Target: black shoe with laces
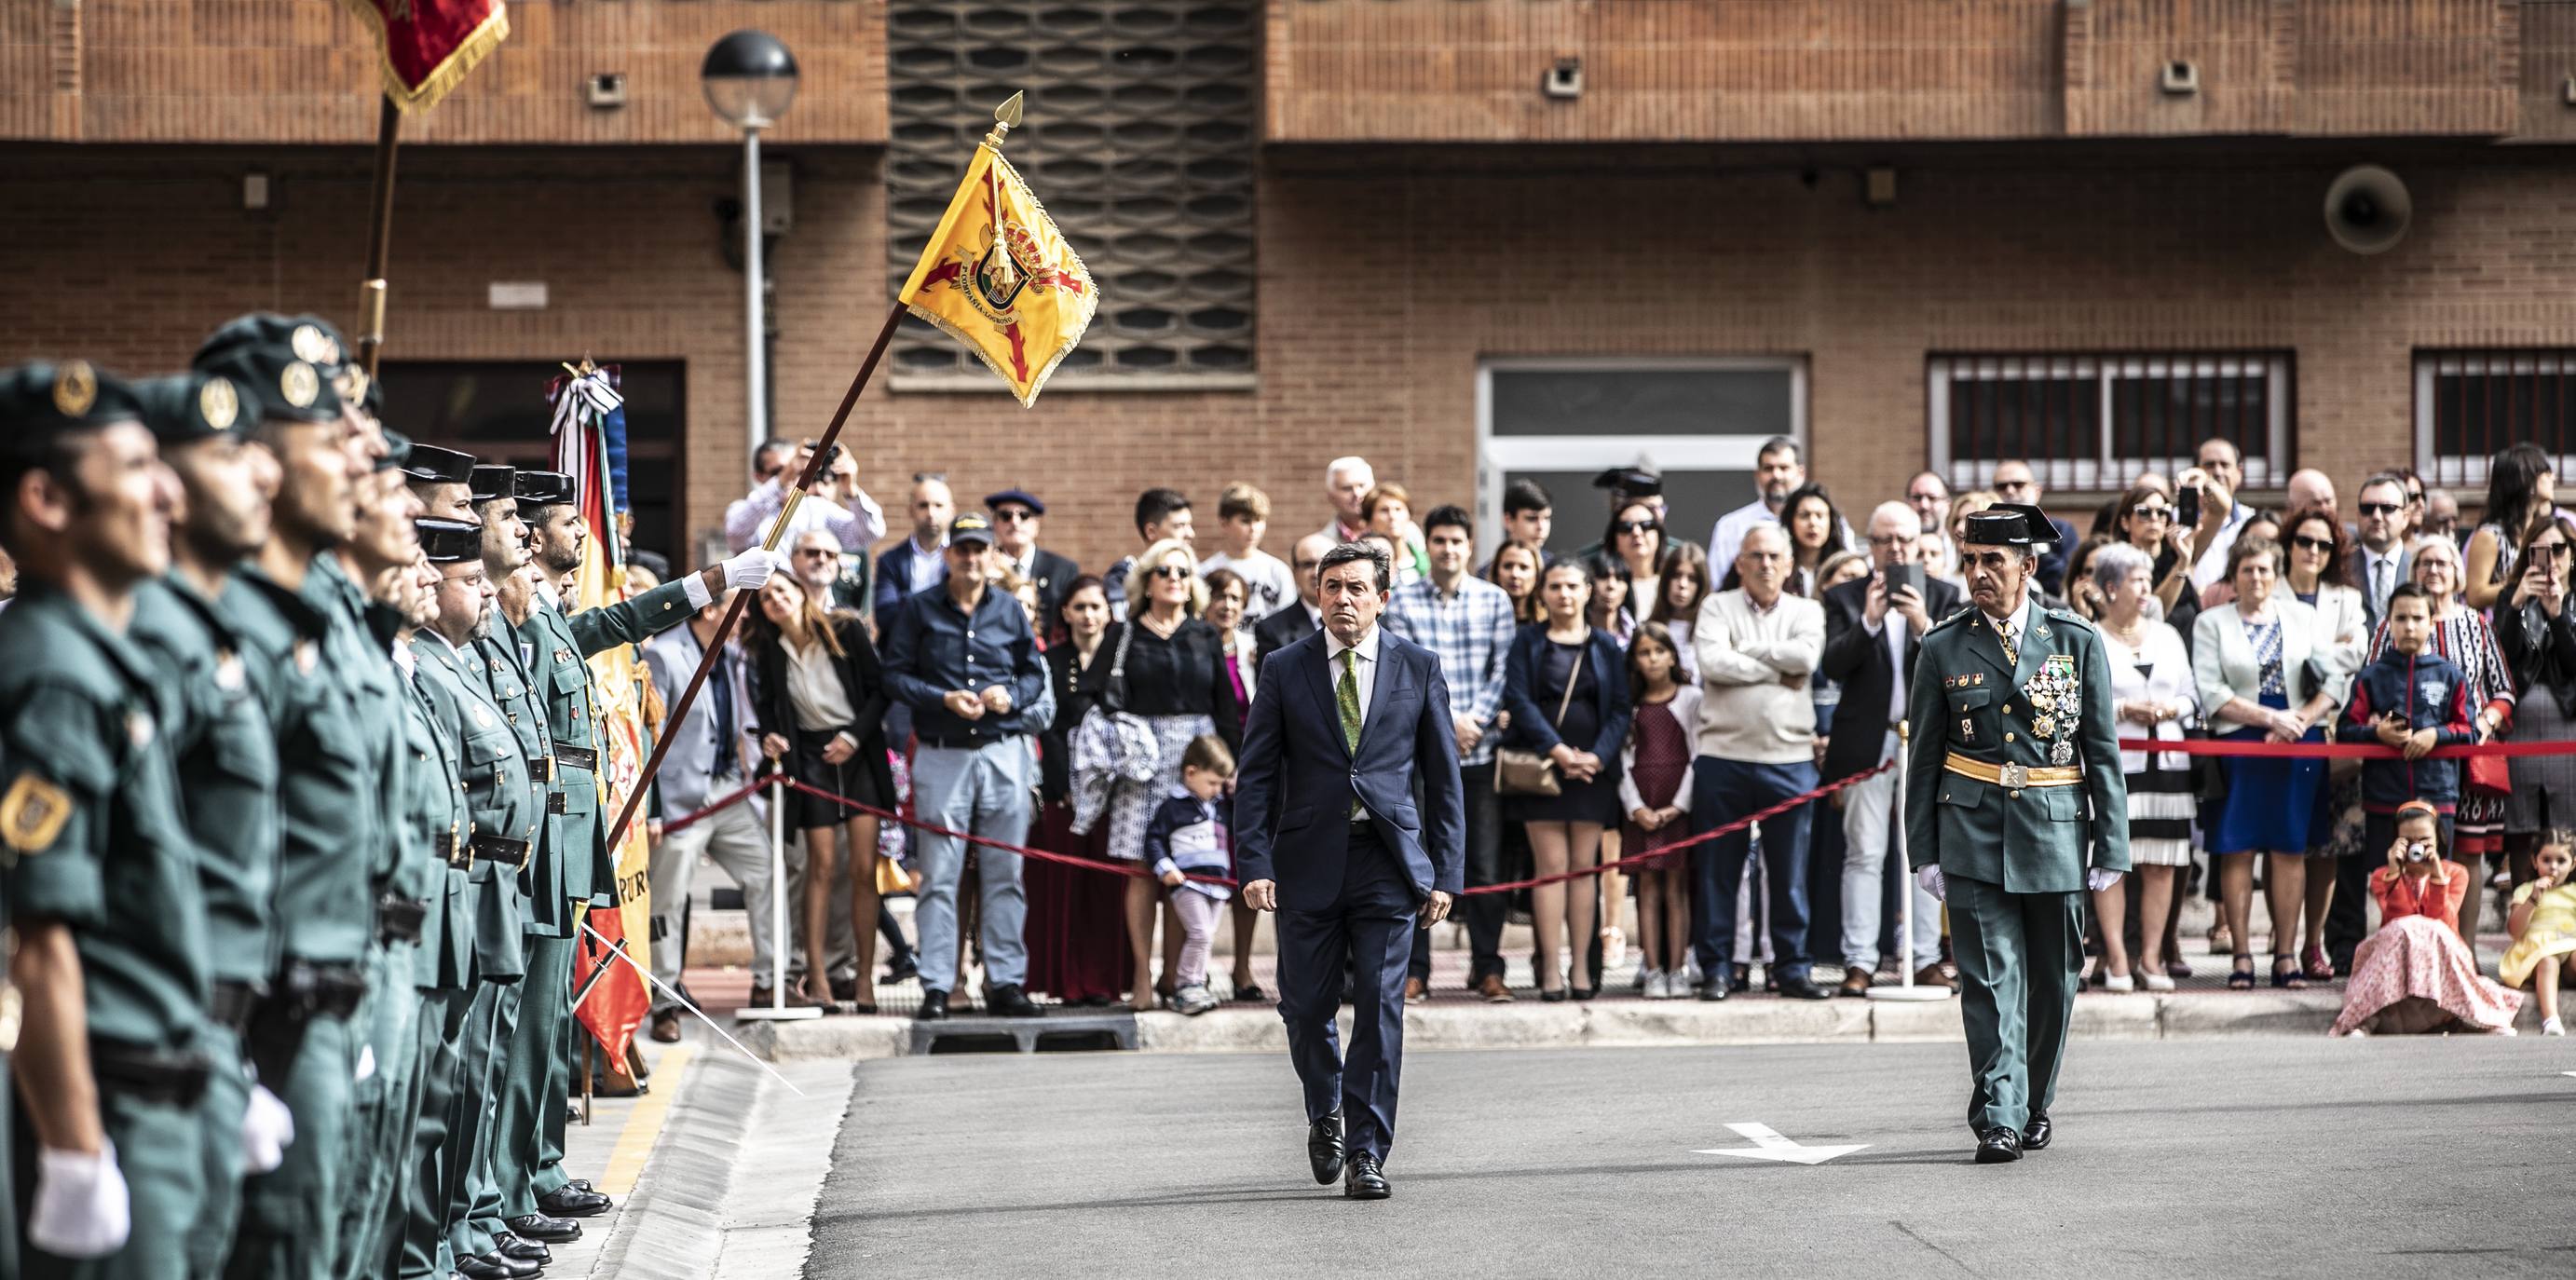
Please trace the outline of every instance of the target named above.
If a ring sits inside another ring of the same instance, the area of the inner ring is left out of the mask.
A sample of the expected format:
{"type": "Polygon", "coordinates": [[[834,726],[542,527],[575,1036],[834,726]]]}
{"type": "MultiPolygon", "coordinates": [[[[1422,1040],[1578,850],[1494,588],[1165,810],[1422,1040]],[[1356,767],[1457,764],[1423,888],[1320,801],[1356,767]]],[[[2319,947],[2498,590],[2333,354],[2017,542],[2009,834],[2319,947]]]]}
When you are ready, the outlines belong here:
{"type": "Polygon", "coordinates": [[[949,993],[937,990],[924,991],[920,1007],[916,1014],[916,1020],[929,1021],[946,1020],[949,1016],[949,993]]]}
{"type": "Polygon", "coordinates": [[[1358,1200],[1382,1200],[1391,1196],[1391,1187],[1376,1157],[1362,1151],[1350,1157],[1344,1173],[1344,1193],[1346,1198],[1358,1200]]]}

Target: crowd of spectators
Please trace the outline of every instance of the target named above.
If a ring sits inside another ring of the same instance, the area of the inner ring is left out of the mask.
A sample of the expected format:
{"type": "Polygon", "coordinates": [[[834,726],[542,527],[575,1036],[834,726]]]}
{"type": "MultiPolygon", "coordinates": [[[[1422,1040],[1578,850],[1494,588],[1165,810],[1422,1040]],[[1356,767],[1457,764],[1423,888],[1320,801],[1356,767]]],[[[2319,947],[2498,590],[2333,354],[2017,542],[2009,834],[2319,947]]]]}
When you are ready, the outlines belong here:
{"type": "MultiPolygon", "coordinates": [[[[909,532],[879,554],[887,517],[837,450],[792,518],[793,573],[769,584],[710,701],[675,731],[703,736],[667,812],[756,774],[765,755],[813,790],[1008,844],[1147,869],[1127,879],[1016,856],[879,819],[808,791],[791,795],[790,940],[752,919],[756,953],[787,946],[795,999],[872,1012],[878,937],[893,949],[885,979],[921,976],[928,1018],[948,1010],[970,945],[993,1013],[1031,1013],[1032,998],[1202,1012],[1219,998],[1265,1000],[1252,965],[1258,917],[1224,892],[1230,771],[1261,661],[1319,628],[1315,567],[1339,543],[1373,543],[1390,567],[1389,629],[1434,651],[1448,683],[1467,795],[1467,884],[1561,877],[1462,901],[1470,992],[1510,1002],[1504,924],[1526,912],[1539,1000],[1590,1000],[1626,962],[1632,894],[1644,996],[1722,1000],[1754,980],[1792,999],[1860,995],[1881,981],[1950,985],[1939,906],[1891,858],[1899,798],[1890,772],[1922,637],[1963,606],[1957,547],[1964,517],[1994,504],[2047,501],[2033,466],[2006,458],[1974,492],[1923,471],[1854,527],[1793,440],[1772,439],[1759,450],[1753,501],[1714,520],[1705,546],[1678,536],[1659,475],[1637,467],[1604,471],[1601,537],[1569,554],[1553,551],[1556,499],[1527,479],[1507,486],[1495,529],[1453,504],[1428,508],[1357,456],[1325,466],[1329,523],[1272,554],[1270,497],[1247,483],[1226,487],[1207,526],[1180,490],[1149,488],[1133,504],[1137,552],[1094,575],[1040,544],[1045,502],[1013,488],[962,514],[943,476],[912,476],[909,532]],[[1728,834],[1690,839],[1839,782],[1847,785],[1728,834]],[[881,899],[914,893],[916,948],[881,899]],[[1231,922],[1232,955],[1211,955],[1219,924],[1231,922]],[[1813,980],[1817,963],[1841,969],[1839,989],[1813,980]]],[[[2495,456],[2479,524],[2457,542],[2457,503],[2402,468],[2361,476],[2349,511],[2320,471],[2290,475],[2281,512],[2248,503],[2237,446],[2214,437],[2176,474],[2141,473],[2079,529],[2063,518],[2037,572],[2045,605],[2073,610],[2103,632],[2122,737],[2175,745],[2123,754],[2134,875],[2093,895],[2086,977],[2109,991],[2167,991],[2190,973],[2177,933],[2193,893],[2217,904],[2209,941],[2234,987],[2300,988],[2357,974],[2347,1028],[2501,1024],[2514,999],[2482,973],[2537,986],[2555,1032],[2558,969],[2576,949],[2564,835],[2576,766],[2567,756],[2432,758],[2440,745],[2576,737],[2576,620],[2568,518],[2555,506],[2553,459],[2526,444],[2495,456]],[[2277,743],[2382,742],[2403,758],[2207,757],[2181,749],[2200,738],[2277,743]],[[2519,940],[2499,971],[2480,968],[2477,923],[2490,896],[2519,940]]],[[[758,902],[770,892],[753,825],[736,818],[696,828],[656,865],[657,893],[686,892],[685,862],[707,853],[758,902]]],[[[811,450],[773,442],[762,477],[724,522],[735,546],[762,537],[811,450]]],[[[673,699],[712,634],[722,603],[652,646],[654,677],[673,699]]],[[[1425,998],[1433,971],[1424,933],[1406,994],[1425,998]]]]}

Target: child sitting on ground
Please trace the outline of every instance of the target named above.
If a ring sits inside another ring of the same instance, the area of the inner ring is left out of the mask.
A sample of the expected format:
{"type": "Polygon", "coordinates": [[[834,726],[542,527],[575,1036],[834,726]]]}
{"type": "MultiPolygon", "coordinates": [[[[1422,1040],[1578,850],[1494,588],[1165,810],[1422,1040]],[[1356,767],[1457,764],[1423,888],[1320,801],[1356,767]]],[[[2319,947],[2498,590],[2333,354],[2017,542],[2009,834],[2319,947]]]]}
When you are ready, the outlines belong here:
{"type": "Polygon", "coordinates": [[[2514,942],[2500,962],[2500,976],[2507,985],[2518,987],[2530,983],[2536,991],[2544,1035],[2562,1036],[2566,1033],[2557,1003],[2562,978],[2576,978],[2576,883],[2571,883],[2571,869],[2576,869],[2576,833],[2563,828],[2550,831],[2533,857],[2538,878],[2515,889],[2507,920],[2514,942]]]}
{"type": "Polygon", "coordinates": [[[1232,893],[1224,884],[1188,878],[1193,875],[1223,877],[1229,874],[1228,832],[1216,801],[1235,772],[1235,763],[1223,740],[1213,735],[1199,735],[1188,745],[1183,756],[1181,793],[1164,800],[1150,818],[1143,837],[1142,855],[1169,891],[1170,902],[1181,923],[1184,938],[1174,979],[1173,1007],[1187,1016],[1201,1015],[1221,1003],[1206,989],[1206,972],[1215,925],[1232,893]]]}

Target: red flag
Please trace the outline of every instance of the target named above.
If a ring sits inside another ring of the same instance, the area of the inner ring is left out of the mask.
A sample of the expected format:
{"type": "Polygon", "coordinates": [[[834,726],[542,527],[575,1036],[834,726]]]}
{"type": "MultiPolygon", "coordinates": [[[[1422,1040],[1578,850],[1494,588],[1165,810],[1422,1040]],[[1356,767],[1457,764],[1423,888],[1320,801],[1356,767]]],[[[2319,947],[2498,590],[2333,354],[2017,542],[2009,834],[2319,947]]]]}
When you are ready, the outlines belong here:
{"type": "MultiPolygon", "coordinates": [[[[579,958],[573,977],[581,1000],[574,1015],[604,1049],[606,1062],[622,1074],[633,1035],[649,1014],[651,999],[644,985],[626,961],[611,954],[614,944],[627,940],[622,912],[615,910],[591,910],[583,917],[590,927],[579,936],[579,958]],[[606,965],[607,973],[594,983],[590,979],[606,965]],[[586,995],[579,990],[582,983],[590,983],[586,995]]],[[[626,951],[639,963],[649,964],[648,943],[630,942],[626,951]]]]}
{"type": "Polygon", "coordinates": [[[503,0],[341,0],[374,33],[381,52],[380,68],[386,95],[405,111],[421,110],[437,104],[509,32],[503,0]]]}

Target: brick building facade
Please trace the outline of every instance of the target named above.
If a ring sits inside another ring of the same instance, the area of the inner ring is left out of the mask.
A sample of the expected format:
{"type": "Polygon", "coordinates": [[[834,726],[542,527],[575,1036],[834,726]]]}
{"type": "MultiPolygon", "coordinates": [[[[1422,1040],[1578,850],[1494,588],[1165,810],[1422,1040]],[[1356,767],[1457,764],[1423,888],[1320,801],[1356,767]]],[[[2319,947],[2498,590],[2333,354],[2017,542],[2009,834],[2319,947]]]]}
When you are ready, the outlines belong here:
{"type": "MultiPolygon", "coordinates": [[[[1126,507],[1139,487],[1171,483],[1207,501],[1230,479],[1261,483],[1278,503],[1276,542],[1322,523],[1321,463],[1359,452],[1427,505],[1492,497],[1483,368],[1528,357],[1622,369],[1758,356],[1795,372],[1815,472],[1857,510],[1941,453],[1932,372],[1958,356],[2255,357],[2278,362],[2284,438],[2273,467],[2320,466],[2346,487],[2373,465],[2432,460],[2418,430],[2430,360],[2461,349],[2526,353],[2516,428],[2574,453],[2557,350],[2576,350],[2576,107],[2576,6],[2505,0],[2259,0],[2198,4],[2009,0],[1962,6],[1834,0],[1270,0],[1259,9],[1260,143],[1254,151],[1255,350],[1248,375],[1067,374],[1026,412],[993,385],[962,392],[887,376],[864,397],[849,431],[872,492],[899,510],[908,472],[945,470],[966,496],[1017,483],[1049,498],[1049,542],[1095,566],[1127,549],[1126,507]],[[2327,238],[2320,209],[2336,174],[2363,161],[2390,167],[2412,195],[2414,227],[2393,251],[2357,257],[2327,238]],[[1549,99],[1540,82],[1563,59],[1581,61],[1582,97],[1549,99]],[[2168,62],[2193,62],[2199,93],[2165,95],[2157,78],[2168,62]],[[1870,170],[1893,176],[1892,200],[1867,199],[1870,170]]],[[[947,0],[573,0],[511,6],[512,40],[454,97],[419,120],[401,163],[387,362],[550,362],[581,357],[679,364],[675,541],[713,526],[744,477],[742,278],[726,256],[739,154],[697,99],[696,57],[724,29],[760,24],[798,50],[806,87],[771,147],[793,170],[793,227],[772,246],[777,432],[818,433],[889,303],[886,24],[947,0]],[[579,105],[585,76],[622,70],[630,104],[614,114],[579,105]],[[544,310],[493,310],[489,283],[546,281],[544,310]]],[[[349,314],[363,253],[371,74],[352,25],[324,0],[65,0],[0,17],[0,236],[15,250],[0,360],[73,352],[137,374],[175,366],[214,322],[251,307],[349,314]],[[269,177],[268,207],[244,208],[246,173],[269,177]]],[[[1656,450],[1596,425],[1601,466],[1656,450]]],[[[1597,520],[1588,495],[1559,493],[1564,524],[1597,520]]],[[[1051,120],[1040,90],[1022,134],[1042,138],[1051,120]]]]}

